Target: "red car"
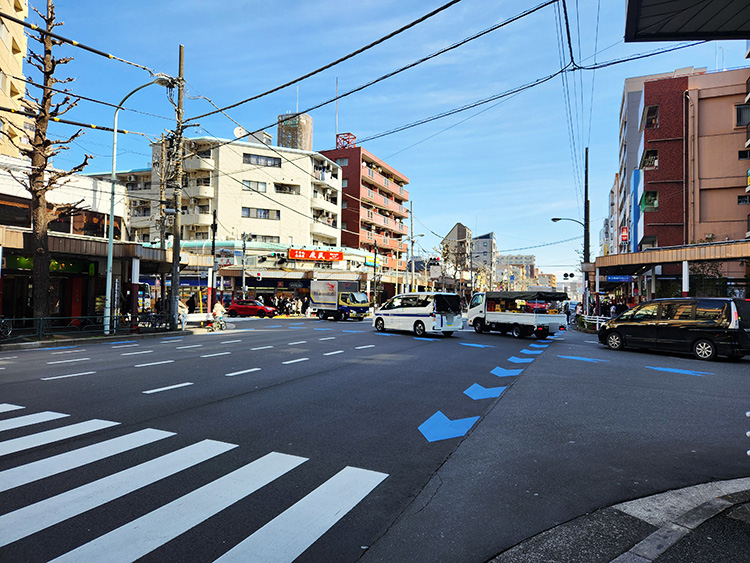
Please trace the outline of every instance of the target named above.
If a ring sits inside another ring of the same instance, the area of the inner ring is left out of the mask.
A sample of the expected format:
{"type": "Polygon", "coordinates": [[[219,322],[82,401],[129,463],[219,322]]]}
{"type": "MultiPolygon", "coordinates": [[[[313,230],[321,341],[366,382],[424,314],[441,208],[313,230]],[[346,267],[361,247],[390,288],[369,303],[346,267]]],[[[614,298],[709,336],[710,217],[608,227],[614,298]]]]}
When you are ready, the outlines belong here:
{"type": "Polygon", "coordinates": [[[277,314],[277,310],[273,307],[266,306],[255,300],[237,300],[230,305],[227,309],[227,314],[232,317],[243,316],[257,316],[261,318],[268,316],[268,317],[272,317],[277,314]]]}

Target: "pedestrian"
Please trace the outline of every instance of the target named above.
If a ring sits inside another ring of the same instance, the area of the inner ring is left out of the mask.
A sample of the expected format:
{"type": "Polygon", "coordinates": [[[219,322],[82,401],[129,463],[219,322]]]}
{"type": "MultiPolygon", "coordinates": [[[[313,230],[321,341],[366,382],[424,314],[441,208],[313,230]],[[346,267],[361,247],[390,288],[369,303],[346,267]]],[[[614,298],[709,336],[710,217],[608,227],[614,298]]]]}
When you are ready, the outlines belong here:
{"type": "Polygon", "coordinates": [[[190,298],[187,301],[186,305],[190,314],[194,313],[196,309],[196,302],[194,294],[191,294],[190,298]]]}
{"type": "Polygon", "coordinates": [[[189,310],[188,306],[180,299],[178,302],[178,317],[180,321],[181,325],[181,330],[185,332],[187,317],[189,310]]]}
{"type": "Polygon", "coordinates": [[[610,308],[610,318],[613,318],[617,316],[617,306],[615,302],[613,302],[610,308]]]}
{"type": "Polygon", "coordinates": [[[305,296],[302,303],[301,312],[303,316],[307,316],[307,312],[309,308],[309,297],[305,296]]]}
{"type": "Polygon", "coordinates": [[[571,314],[569,305],[567,302],[564,306],[564,310],[563,311],[566,316],[566,324],[570,326],[570,314],[571,314]]]}
{"type": "Polygon", "coordinates": [[[258,295],[257,297],[257,301],[262,305],[265,305],[264,299],[262,295],[258,295]]]}

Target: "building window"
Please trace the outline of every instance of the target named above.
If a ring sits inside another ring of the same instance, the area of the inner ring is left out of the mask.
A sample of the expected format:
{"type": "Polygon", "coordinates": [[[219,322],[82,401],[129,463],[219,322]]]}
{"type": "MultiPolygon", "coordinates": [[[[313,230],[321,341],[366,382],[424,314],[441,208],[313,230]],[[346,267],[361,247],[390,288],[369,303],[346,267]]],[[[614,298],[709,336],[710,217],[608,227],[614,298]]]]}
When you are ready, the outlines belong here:
{"type": "Polygon", "coordinates": [[[281,158],[250,154],[245,153],[247,154],[243,154],[243,163],[246,164],[281,168],[281,158]]]}
{"type": "Polygon", "coordinates": [[[750,150],[742,150],[738,151],[738,159],[741,160],[750,160],[750,150]]]}
{"type": "Polygon", "coordinates": [[[348,166],[348,158],[339,158],[335,161],[337,165],[341,167],[348,166]]]}
{"type": "Polygon", "coordinates": [[[200,158],[210,159],[211,157],[211,148],[207,148],[209,149],[205,149],[197,151],[196,156],[200,158]]]}
{"type": "Polygon", "coordinates": [[[348,187],[348,180],[346,179],[342,179],[342,187],[348,187]]]}
{"type": "Polygon", "coordinates": [[[275,220],[280,220],[280,210],[254,208],[242,207],[241,216],[244,218],[253,218],[275,220]]]}
{"type": "Polygon", "coordinates": [[[658,169],[658,151],[654,149],[649,149],[644,152],[642,159],[640,168],[648,170],[649,169],[658,169]]]}
{"type": "Polygon", "coordinates": [[[747,195],[738,195],[738,205],[750,205],[750,195],[745,194],[747,195]]]}
{"type": "Polygon", "coordinates": [[[265,193],[267,188],[266,182],[261,182],[246,180],[242,181],[244,190],[261,192],[265,193]]]}
{"type": "Polygon", "coordinates": [[[736,110],[736,127],[743,127],[747,126],[750,122],[750,104],[744,104],[735,106],[736,110]]]}
{"type": "Polygon", "coordinates": [[[644,128],[648,129],[653,128],[657,128],[659,124],[658,119],[658,106],[648,106],[644,108],[644,128]]]}
{"type": "Polygon", "coordinates": [[[211,184],[211,179],[209,175],[208,177],[198,178],[196,178],[196,186],[210,186],[211,184]]]}
{"type": "Polygon", "coordinates": [[[642,198],[641,203],[641,211],[653,211],[657,209],[659,205],[658,198],[658,191],[645,191],[642,198]]]}
{"type": "Polygon", "coordinates": [[[275,193],[285,194],[290,195],[300,195],[300,185],[294,185],[278,183],[274,184],[275,193]]]}

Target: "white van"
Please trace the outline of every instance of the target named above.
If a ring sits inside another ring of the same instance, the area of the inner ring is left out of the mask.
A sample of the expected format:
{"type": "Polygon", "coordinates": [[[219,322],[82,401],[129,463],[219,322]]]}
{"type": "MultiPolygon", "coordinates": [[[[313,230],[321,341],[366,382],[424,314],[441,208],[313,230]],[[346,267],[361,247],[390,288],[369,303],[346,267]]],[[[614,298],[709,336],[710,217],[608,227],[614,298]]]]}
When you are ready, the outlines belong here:
{"type": "Polygon", "coordinates": [[[463,326],[460,298],[456,293],[423,292],[416,292],[396,295],[390,299],[375,312],[373,318],[373,325],[377,331],[382,332],[386,330],[398,330],[413,331],[417,336],[421,336],[428,332],[441,332],[446,336],[451,336],[454,331],[462,330],[463,326]]]}

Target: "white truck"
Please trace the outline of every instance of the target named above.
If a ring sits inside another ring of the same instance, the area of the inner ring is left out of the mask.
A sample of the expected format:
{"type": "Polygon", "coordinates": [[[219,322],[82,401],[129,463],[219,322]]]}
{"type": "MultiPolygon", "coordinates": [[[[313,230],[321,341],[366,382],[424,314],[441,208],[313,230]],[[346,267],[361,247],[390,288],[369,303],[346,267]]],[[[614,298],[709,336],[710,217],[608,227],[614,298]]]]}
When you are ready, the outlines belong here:
{"type": "Polygon", "coordinates": [[[359,283],[355,281],[320,281],[312,280],[310,284],[310,304],[313,313],[321,319],[331,318],[335,320],[345,320],[350,318],[362,321],[369,312],[370,303],[366,294],[359,291],[359,283]]]}
{"type": "Polygon", "coordinates": [[[496,291],[494,292],[482,292],[474,294],[468,309],[468,323],[478,333],[494,330],[504,334],[510,332],[515,338],[522,338],[533,334],[541,340],[567,326],[567,317],[560,309],[556,308],[556,303],[568,300],[567,294],[563,292],[546,292],[542,291],[522,292],[496,291]]]}

